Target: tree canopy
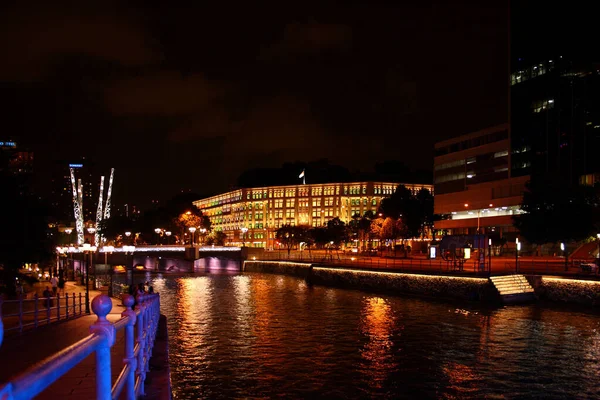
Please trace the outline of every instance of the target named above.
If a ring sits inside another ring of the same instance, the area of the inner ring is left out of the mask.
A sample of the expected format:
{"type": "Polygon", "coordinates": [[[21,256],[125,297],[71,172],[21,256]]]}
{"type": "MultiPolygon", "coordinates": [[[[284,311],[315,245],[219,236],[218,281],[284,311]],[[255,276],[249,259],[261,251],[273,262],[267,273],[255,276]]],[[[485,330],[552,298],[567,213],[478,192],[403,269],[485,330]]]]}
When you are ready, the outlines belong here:
{"type": "Polygon", "coordinates": [[[550,180],[545,180],[534,183],[528,181],[521,208],[525,213],[513,217],[514,222],[520,233],[529,243],[540,244],[558,242],[579,241],[597,233],[598,215],[600,207],[598,197],[592,188],[577,185],[573,186],[564,185],[558,182],[550,180]]]}

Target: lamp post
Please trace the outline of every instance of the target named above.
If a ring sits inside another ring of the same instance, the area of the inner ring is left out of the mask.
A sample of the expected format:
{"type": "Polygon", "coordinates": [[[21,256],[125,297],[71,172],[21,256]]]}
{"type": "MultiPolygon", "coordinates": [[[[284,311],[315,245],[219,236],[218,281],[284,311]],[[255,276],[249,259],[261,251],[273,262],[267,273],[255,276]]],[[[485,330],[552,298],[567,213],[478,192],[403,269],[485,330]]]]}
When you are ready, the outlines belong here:
{"type": "Polygon", "coordinates": [[[60,255],[62,251],[62,248],[60,247],[56,247],[56,274],[52,274],[53,276],[58,274],[59,268],[59,263],[60,255]]]}
{"type": "Polygon", "coordinates": [[[76,252],[77,252],[77,248],[73,246],[69,246],[67,250],[71,255],[71,259],[70,264],[71,262],[72,275],[73,273],[72,277],[75,278],[74,262],[74,258],[73,253],[76,252]]]}
{"type": "Polygon", "coordinates": [[[68,244],[72,243],[71,242],[71,240],[70,236],[73,230],[70,228],[66,228],[65,230],[64,228],[64,233],[67,235],[68,239],[68,244]]]}
{"type": "Polygon", "coordinates": [[[597,259],[599,259],[600,261],[600,233],[597,234],[598,244],[598,250],[597,259]]]}
{"type": "Polygon", "coordinates": [[[246,233],[248,230],[248,228],[246,227],[242,227],[241,230],[243,234],[243,247],[245,247],[245,241],[246,233]]]}
{"type": "Polygon", "coordinates": [[[160,228],[155,228],[154,230],[157,235],[158,240],[157,241],[157,245],[160,244],[160,235],[162,231],[162,229],[160,228]]]}
{"type": "Polygon", "coordinates": [[[86,314],[90,314],[89,301],[89,267],[92,262],[93,264],[93,253],[97,250],[96,246],[92,246],[88,243],[84,243],[79,249],[84,253],[84,260],[89,252],[89,263],[85,259],[85,300],[86,314]]]}
{"type": "Polygon", "coordinates": [[[202,236],[202,244],[204,244],[204,236],[206,232],[206,229],[204,228],[200,228],[200,232],[202,236]]]}
{"type": "Polygon", "coordinates": [[[125,234],[125,235],[127,238],[126,243],[127,241],[127,245],[129,245],[129,241],[130,241],[129,239],[131,235],[131,232],[130,231],[126,231],[125,234]]]}
{"type": "Polygon", "coordinates": [[[107,255],[110,251],[111,255],[114,250],[114,246],[104,246],[103,251],[104,249],[105,264],[104,262],[105,266],[110,270],[108,270],[109,274],[109,279],[108,296],[111,297],[113,296],[113,275],[114,271],[112,265],[108,266],[107,259],[107,255]]]}
{"type": "Polygon", "coordinates": [[[190,247],[194,247],[194,234],[196,230],[196,227],[189,227],[188,229],[190,232],[192,236],[191,237],[190,247]]]}
{"type": "Polygon", "coordinates": [[[488,255],[489,269],[489,273],[491,276],[491,271],[492,265],[491,258],[492,244],[492,240],[490,237],[488,240],[488,255]]]}
{"type": "MultiPolygon", "coordinates": [[[[94,235],[97,230],[95,227],[89,227],[88,226],[87,231],[90,235],[94,235]]],[[[93,242],[97,245],[98,245],[98,241],[97,241],[95,236],[92,238],[94,239],[93,242]]]]}
{"type": "Polygon", "coordinates": [[[565,271],[569,270],[568,269],[568,257],[566,245],[563,241],[560,245],[561,251],[563,251],[563,255],[565,259],[565,271]]]}
{"type": "Polygon", "coordinates": [[[516,242],[516,270],[517,274],[519,271],[519,267],[518,262],[519,252],[521,248],[521,243],[517,237],[516,242]]]}
{"type": "Polygon", "coordinates": [[[133,288],[134,281],[133,278],[134,269],[133,266],[133,258],[129,269],[128,264],[129,266],[128,259],[128,254],[134,255],[133,254],[135,250],[135,246],[131,246],[127,245],[123,246],[123,250],[125,253],[126,267],[126,271],[129,270],[131,271],[130,280],[130,294],[134,295],[133,288]]]}
{"type": "Polygon", "coordinates": [[[167,236],[167,245],[171,244],[168,242],[170,242],[169,239],[172,233],[171,231],[165,231],[165,235],[167,236]]]}

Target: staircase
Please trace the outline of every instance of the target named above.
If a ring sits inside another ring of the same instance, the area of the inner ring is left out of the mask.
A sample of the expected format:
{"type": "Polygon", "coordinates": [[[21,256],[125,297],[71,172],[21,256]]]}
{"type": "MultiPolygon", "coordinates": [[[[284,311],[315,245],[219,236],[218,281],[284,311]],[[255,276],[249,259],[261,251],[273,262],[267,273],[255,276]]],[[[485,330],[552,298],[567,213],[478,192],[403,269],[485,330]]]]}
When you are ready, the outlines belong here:
{"type": "Polygon", "coordinates": [[[523,275],[507,275],[503,276],[493,276],[489,278],[497,290],[502,300],[505,304],[512,303],[521,303],[534,301],[537,299],[534,290],[523,275]]]}

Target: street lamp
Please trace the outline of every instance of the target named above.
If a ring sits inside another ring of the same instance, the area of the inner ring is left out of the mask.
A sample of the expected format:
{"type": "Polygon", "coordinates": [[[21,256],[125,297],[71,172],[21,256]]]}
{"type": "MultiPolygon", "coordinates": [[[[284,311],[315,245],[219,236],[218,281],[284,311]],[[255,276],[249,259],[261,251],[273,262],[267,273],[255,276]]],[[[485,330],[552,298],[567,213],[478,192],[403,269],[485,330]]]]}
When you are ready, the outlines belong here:
{"type": "Polygon", "coordinates": [[[248,230],[248,228],[246,227],[242,227],[241,230],[243,234],[243,247],[245,247],[245,241],[246,233],[248,230]]]}
{"type": "Polygon", "coordinates": [[[519,252],[521,249],[521,243],[517,237],[516,240],[516,270],[517,274],[519,272],[518,263],[519,252]]]}
{"type": "Polygon", "coordinates": [[[158,237],[158,239],[157,244],[161,244],[159,243],[160,241],[160,235],[162,231],[162,229],[160,228],[155,228],[154,230],[158,237]]]}
{"type": "MultiPolygon", "coordinates": [[[[94,235],[97,230],[95,227],[89,227],[88,226],[87,231],[90,235],[94,235]]],[[[97,246],[98,244],[98,240],[97,242],[95,235],[94,238],[94,242],[97,246]]]]}
{"type": "Polygon", "coordinates": [[[86,313],[90,315],[89,300],[89,267],[92,262],[93,264],[93,253],[97,250],[97,246],[92,246],[88,243],[84,243],[79,249],[84,253],[84,258],[89,252],[89,263],[85,260],[85,297],[86,313]]]}
{"type": "Polygon", "coordinates": [[[167,246],[169,243],[169,237],[171,236],[172,232],[170,231],[165,231],[165,235],[167,236],[167,246]]]}
{"type": "Polygon", "coordinates": [[[489,268],[489,272],[491,275],[491,268],[492,264],[491,260],[492,248],[492,240],[490,237],[488,240],[488,252],[489,268]]]}
{"type": "Polygon", "coordinates": [[[191,243],[191,247],[195,246],[194,245],[194,234],[196,230],[196,227],[189,227],[188,229],[191,233],[192,235],[190,245],[191,243]]]}
{"type": "MultiPolygon", "coordinates": [[[[126,271],[128,270],[128,254],[134,255],[133,254],[135,250],[135,246],[124,245],[123,247],[122,247],[125,254],[126,266],[126,271]]],[[[132,258],[131,267],[129,270],[131,271],[130,282],[130,294],[135,295],[135,293],[133,287],[134,280],[133,279],[134,268],[133,267],[133,260],[132,258]]]]}
{"type": "Polygon", "coordinates": [[[128,239],[127,242],[129,242],[129,239],[131,235],[131,232],[129,231],[127,231],[126,230],[125,235],[128,239]]]}
{"type": "Polygon", "coordinates": [[[70,236],[73,230],[70,228],[66,228],[65,230],[64,228],[64,232],[68,237],[68,244],[72,243],[71,242],[71,240],[70,236]]]}
{"type": "Polygon", "coordinates": [[[202,245],[204,242],[204,236],[206,232],[206,229],[204,228],[200,228],[200,230],[202,237],[202,245]]]}
{"type": "Polygon", "coordinates": [[[77,248],[73,246],[69,246],[67,250],[67,252],[71,254],[71,261],[72,276],[73,280],[75,277],[74,262],[74,258],[73,254],[75,251],[76,253],[78,249],[77,248]]]}
{"type": "Polygon", "coordinates": [[[563,255],[565,259],[565,271],[569,270],[568,269],[568,257],[567,250],[566,246],[564,242],[561,242],[560,244],[560,248],[563,253],[563,255]]]}
{"type": "Polygon", "coordinates": [[[113,246],[104,246],[103,251],[104,249],[105,262],[105,264],[104,262],[106,268],[109,268],[109,277],[110,279],[108,291],[108,296],[111,297],[113,296],[113,275],[114,271],[111,263],[110,267],[108,267],[107,258],[107,253],[111,253],[115,251],[113,246]]]}
{"type": "Polygon", "coordinates": [[[600,233],[597,234],[598,244],[598,250],[597,259],[600,259],[600,233]]]}

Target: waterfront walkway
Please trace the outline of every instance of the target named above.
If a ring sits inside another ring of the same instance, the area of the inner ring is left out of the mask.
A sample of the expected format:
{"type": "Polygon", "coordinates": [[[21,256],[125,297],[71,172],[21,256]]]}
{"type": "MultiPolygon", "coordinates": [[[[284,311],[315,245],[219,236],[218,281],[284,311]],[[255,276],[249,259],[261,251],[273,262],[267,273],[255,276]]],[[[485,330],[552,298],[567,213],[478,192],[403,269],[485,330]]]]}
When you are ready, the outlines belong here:
{"type": "MultiPolygon", "coordinates": [[[[57,322],[27,331],[22,334],[11,334],[5,337],[0,349],[0,384],[4,384],[27,369],[84,338],[90,334],[89,328],[98,318],[93,314],[57,322]]],[[[95,355],[91,354],[74,368],[68,372],[35,398],[36,400],[96,398],[96,368],[95,355]]],[[[166,351],[161,350],[165,345],[155,347],[154,356],[150,361],[150,370],[147,374],[145,387],[147,400],[169,398],[168,394],[169,388],[168,375],[161,371],[168,363],[166,351]]],[[[111,349],[111,379],[114,383],[123,368],[124,350],[124,330],[119,330],[116,335],[115,343],[111,349]]],[[[120,299],[112,298],[112,309],[107,318],[110,322],[115,322],[121,318],[121,314],[125,309],[120,299]]],[[[68,282],[65,288],[68,293],[86,292],[84,286],[76,285],[72,282],[68,282]]],[[[102,292],[95,290],[90,290],[90,302],[102,292]]],[[[34,286],[36,292],[42,291],[47,284],[43,282],[34,286]]],[[[158,340],[161,340],[161,333],[159,328],[158,340]]],[[[161,329],[166,332],[166,326],[161,329]]],[[[166,321],[160,320],[163,325],[166,321]]]]}

